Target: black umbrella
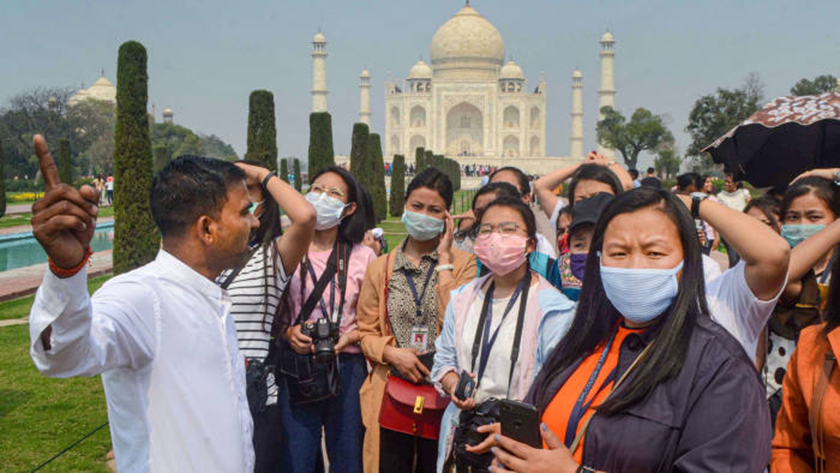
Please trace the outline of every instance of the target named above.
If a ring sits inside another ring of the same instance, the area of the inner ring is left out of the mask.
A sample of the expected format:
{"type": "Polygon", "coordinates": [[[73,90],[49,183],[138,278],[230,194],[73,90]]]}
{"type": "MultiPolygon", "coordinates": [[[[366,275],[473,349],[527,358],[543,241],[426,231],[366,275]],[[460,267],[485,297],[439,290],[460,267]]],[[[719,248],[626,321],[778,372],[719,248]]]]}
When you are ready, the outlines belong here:
{"type": "Polygon", "coordinates": [[[779,97],[703,150],[709,152],[716,163],[724,165],[726,172],[734,173],[737,180],[746,180],[757,187],[784,186],[801,173],[814,168],[840,167],[840,96],[836,93],[828,93],[816,96],[779,97]]]}

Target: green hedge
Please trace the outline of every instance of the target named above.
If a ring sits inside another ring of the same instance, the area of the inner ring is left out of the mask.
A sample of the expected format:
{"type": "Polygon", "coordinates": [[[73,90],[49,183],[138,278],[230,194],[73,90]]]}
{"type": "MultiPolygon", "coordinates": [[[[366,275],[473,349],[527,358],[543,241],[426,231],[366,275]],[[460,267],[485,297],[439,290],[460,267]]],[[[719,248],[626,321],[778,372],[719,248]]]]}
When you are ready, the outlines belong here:
{"type": "Polygon", "coordinates": [[[247,149],[244,159],[262,163],[267,169],[277,172],[277,158],[278,154],[276,141],[275,108],[273,93],[266,90],[256,90],[250,93],[249,102],[249,111],[247,145],[247,149]]]}
{"type": "Polygon", "coordinates": [[[115,214],[115,233],[113,255],[114,272],[118,274],[126,272],[152,261],[158,252],[160,239],[151,215],[149,197],[152,180],[153,165],[147,108],[148,95],[147,54],[142,44],[129,40],[119,47],[117,77],[117,101],[114,156],[115,164],[114,182],[115,214]]]}
{"type": "Polygon", "coordinates": [[[283,158],[280,162],[280,178],[287,183],[289,183],[289,179],[288,176],[289,175],[288,168],[288,158],[283,158]]]}
{"type": "Polygon", "coordinates": [[[59,140],[57,152],[58,161],[57,165],[60,179],[62,183],[72,184],[72,170],[71,155],[70,142],[66,137],[59,140]]]}
{"type": "Polygon", "coordinates": [[[368,147],[370,172],[366,178],[368,182],[366,186],[371,195],[374,206],[374,214],[377,222],[387,219],[387,212],[386,191],[384,179],[384,163],[381,145],[381,140],[380,135],[374,133],[369,135],[368,147]]]}
{"type": "Polygon", "coordinates": [[[362,181],[364,173],[370,168],[367,163],[369,154],[367,151],[368,146],[369,126],[363,123],[355,123],[353,127],[350,158],[350,172],[355,176],[357,180],[362,181]]]}
{"type": "Polygon", "coordinates": [[[392,217],[401,217],[404,209],[405,193],[405,176],[406,172],[405,159],[403,155],[395,155],[393,160],[391,172],[391,190],[389,200],[389,212],[392,217]]]}
{"type": "Polygon", "coordinates": [[[4,196],[0,201],[0,217],[4,217],[6,210],[6,200],[5,196],[6,190],[6,182],[4,178],[4,174],[5,156],[3,152],[2,144],[2,140],[0,140],[0,195],[4,196]]]}
{"type": "Polygon", "coordinates": [[[294,188],[298,191],[302,191],[302,180],[300,162],[298,158],[293,158],[294,188]]]}
{"type": "Polygon", "coordinates": [[[311,113],[309,118],[310,128],[310,141],[308,151],[308,176],[313,176],[321,169],[335,165],[333,143],[331,120],[330,114],[326,112],[320,112],[316,113],[311,113]]]}

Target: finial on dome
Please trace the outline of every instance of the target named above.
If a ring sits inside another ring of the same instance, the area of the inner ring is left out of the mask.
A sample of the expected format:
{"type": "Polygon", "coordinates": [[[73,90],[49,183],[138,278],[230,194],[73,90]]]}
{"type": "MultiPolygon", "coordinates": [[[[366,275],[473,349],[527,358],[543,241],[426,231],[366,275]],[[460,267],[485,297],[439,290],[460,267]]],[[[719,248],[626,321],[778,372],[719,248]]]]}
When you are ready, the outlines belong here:
{"type": "Polygon", "coordinates": [[[105,75],[104,68],[101,68],[101,77],[105,77],[105,75]]]}

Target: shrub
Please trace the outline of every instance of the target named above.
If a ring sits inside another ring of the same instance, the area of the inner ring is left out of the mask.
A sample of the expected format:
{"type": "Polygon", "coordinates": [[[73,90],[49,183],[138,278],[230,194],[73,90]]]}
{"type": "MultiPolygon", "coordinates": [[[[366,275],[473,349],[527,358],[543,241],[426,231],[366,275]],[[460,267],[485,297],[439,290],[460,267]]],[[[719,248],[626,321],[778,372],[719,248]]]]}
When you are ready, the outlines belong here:
{"type": "Polygon", "coordinates": [[[288,167],[288,158],[283,158],[280,162],[280,178],[287,183],[289,183],[289,179],[288,174],[289,176],[288,167]]]}
{"type": "Polygon", "coordinates": [[[57,164],[59,175],[61,182],[72,185],[72,168],[71,157],[70,142],[66,137],[59,140],[57,152],[58,162],[57,164]]]}
{"type": "Polygon", "coordinates": [[[302,191],[302,184],[301,171],[300,162],[298,158],[293,158],[294,188],[298,191],[302,191]]]}
{"type": "Polygon", "coordinates": [[[275,116],[275,108],[273,94],[266,90],[255,90],[249,96],[249,110],[247,148],[244,159],[262,163],[267,169],[277,172],[277,154],[275,116]]]}
{"type": "Polygon", "coordinates": [[[395,155],[392,164],[391,181],[391,185],[389,203],[389,212],[392,217],[401,217],[404,209],[405,191],[405,174],[406,172],[405,159],[403,155],[395,155]]]}
{"type": "Polygon", "coordinates": [[[153,167],[147,108],[148,95],[147,54],[142,44],[129,40],[121,45],[118,56],[117,85],[117,112],[115,132],[115,171],[114,175],[115,223],[115,233],[113,255],[114,272],[119,274],[143,265],[154,259],[159,249],[159,235],[151,215],[149,197],[152,181],[152,171],[153,167]]]}
{"type": "Polygon", "coordinates": [[[310,113],[310,141],[308,151],[308,175],[313,176],[321,169],[335,165],[331,121],[331,117],[329,113],[325,112],[310,113]]]}
{"type": "Polygon", "coordinates": [[[368,147],[370,171],[367,177],[368,183],[367,188],[371,194],[372,199],[374,206],[374,213],[377,223],[387,217],[387,212],[386,191],[384,179],[384,163],[381,145],[381,139],[379,135],[374,133],[369,135],[368,147]]]}

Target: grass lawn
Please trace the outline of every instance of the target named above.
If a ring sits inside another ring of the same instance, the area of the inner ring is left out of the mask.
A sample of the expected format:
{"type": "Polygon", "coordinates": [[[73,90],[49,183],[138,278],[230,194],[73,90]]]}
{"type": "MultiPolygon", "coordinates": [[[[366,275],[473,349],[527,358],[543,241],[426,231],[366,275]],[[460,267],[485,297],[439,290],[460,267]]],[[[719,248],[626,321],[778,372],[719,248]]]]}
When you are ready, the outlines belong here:
{"type": "MultiPolygon", "coordinates": [[[[36,369],[29,356],[29,341],[28,324],[0,328],[0,370],[2,382],[0,386],[0,445],[3,471],[29,471],[106,421],[107,417],[104,393],[99,377],[88,378],[54,379],[43,376],[36,369]]],[[[41,471],[75,471],[106,472],[105,456],[110,448],[109,429],[105,427],[41,471]]],[[[27,315],[34,297],[30,296],[18,300],[0,303],[0,318],[15,318],[27,315]]],[[[103,276],[91,280],[88,287],[92,293],[111,276],[103,276]]]]}
{"type": "MultiPolygon", "coordinates": [[[[0,302],[0,320],[9,319],[16,319],[28,316],[32,304],[34,300],[34,294],[23,298],[15,299],[10,301],[0,302]]],[[[111,278],[111,275],[105,275],[89,279],[88,286],[90,294],[94,292],[102,286],[107,280],[111,278]]]]}
{"type": "MultiPolygon", "coordinates": [[[[31,213],[25,213],[27,214],[22,214],[0,217],[0,228],[6,228],[25,225],[30,225],[31,213]]],[[[100,207],[99,212],[99,217],[110,217],[114,216],[114,206],[109,206],[107,207],[100,207]]]]}

